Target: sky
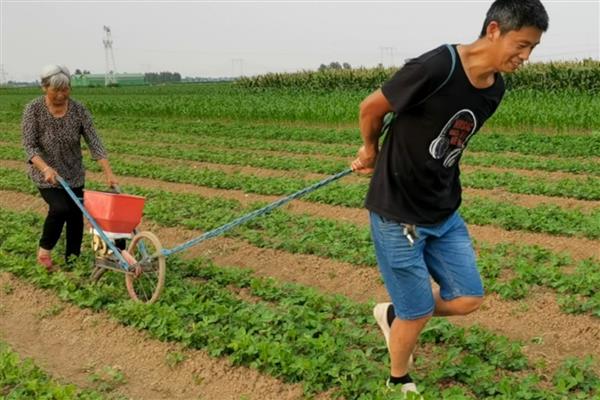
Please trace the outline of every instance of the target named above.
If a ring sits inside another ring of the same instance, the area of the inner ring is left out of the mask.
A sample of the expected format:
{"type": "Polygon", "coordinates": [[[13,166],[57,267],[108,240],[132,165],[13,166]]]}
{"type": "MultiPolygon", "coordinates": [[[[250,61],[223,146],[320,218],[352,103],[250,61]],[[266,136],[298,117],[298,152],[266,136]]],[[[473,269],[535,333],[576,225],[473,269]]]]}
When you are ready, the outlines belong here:
{"type": "MultiPolygon", "coordinates": [[[[349,62],[352,66],[401,65],[404,59],[412,57],[445,43],[470,43],[478,37],[490,1],[473,0],[367,1],[136,1],[56,1],[0,0],[0,81],[32,81],[37,79],[43,66],[52,63],[64,64],[72,70],[79,69],[101,74],[105,72],[104,25],[111,28],[116,71],[134,73],[169,71],[195,77],[248,76],[270,72],[288,72],[318,68],[321,63],[349,62]]],[[[531,57],[531,62],[568,59],[600,58],[600,0],[545,0],[544,4],[550,17],[550,27],[531,57]]]]}

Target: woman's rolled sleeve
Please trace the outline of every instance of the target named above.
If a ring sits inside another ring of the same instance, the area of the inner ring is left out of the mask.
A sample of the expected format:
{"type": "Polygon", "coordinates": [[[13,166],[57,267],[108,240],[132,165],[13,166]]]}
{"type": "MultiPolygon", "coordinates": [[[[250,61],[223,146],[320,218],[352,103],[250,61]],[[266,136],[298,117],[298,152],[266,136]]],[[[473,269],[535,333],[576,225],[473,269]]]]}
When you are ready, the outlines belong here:
{"type": "Polygon", "coordinates": [[[42,155],[42,151],[38,143],[37,125],[34,108],[32,104],[29,104],[24,111],[22,121],[22,142],[26,155],[26,161],[30,164],[33,157],[42,155]]]}
{"type": "Polygon", "coordinates": [[[95,130],[90,112],[84,108],[82,118],[82,134],[89,148],[91,153],[92,159],[97,160],[107,158],[107,152],[95,130]]]}

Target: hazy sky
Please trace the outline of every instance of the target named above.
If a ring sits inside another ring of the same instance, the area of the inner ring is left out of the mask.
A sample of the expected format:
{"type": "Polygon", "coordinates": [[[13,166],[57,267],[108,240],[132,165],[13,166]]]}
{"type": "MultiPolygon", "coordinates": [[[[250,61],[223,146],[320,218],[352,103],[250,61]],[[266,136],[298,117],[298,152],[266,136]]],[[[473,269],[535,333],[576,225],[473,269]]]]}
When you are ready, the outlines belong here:
{"type": "MultiPolygon", "coordinates": [[[[64,63],[73,71],[77,68],[89,70],[94,73],[104,73],[103,25],[108,25],[112,31],[117,72],[177,71],[184,76],[234,76],[317,68],[321,64],[333,61],[348,62],[353,66],[373,66],[379,63],[399,65],[405,58],[415,56],[443,43],[467,43],[476,39],[491,1],[363,1],[359,2],[345,1],[211,2],[195,1],[31,1],[0,0],[0,62],[4,67],[6,80],[36,80],[43,65],[50,63],[64,63]]],[[[600,0],[581,0],[557,1],[543,1],[550,16],[550,28],[533,54],[532,61],[591,58],[600,59],[600,0]]]]}

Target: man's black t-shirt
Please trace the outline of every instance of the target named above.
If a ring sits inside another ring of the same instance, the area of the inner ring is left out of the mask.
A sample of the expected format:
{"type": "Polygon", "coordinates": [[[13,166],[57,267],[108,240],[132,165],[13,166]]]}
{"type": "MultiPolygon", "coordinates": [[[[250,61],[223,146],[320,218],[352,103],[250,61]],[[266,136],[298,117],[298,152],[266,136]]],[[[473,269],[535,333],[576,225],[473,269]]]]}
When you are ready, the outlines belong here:
{"type": "Polygon", "coordinates": [[[461,202],[461,192],[459,163],[462,153],[472,136],[495,111],[504,95],[504,83],[500,74],[496,74],[494,85],[484,89],[475,88],[469,81],[456,51],[456,65],[454,71],[445,85],[435,93],[437,88],[446,80],[451,69],[452,59],[449,49],[445,46],[441,46],[406,63],[391,79],[384,83],[382,90],[397,116],[380,150],[366,200],[366,208],[396,222],[423,225],[434,225],[440,223],[457,209],[461,202]]]}

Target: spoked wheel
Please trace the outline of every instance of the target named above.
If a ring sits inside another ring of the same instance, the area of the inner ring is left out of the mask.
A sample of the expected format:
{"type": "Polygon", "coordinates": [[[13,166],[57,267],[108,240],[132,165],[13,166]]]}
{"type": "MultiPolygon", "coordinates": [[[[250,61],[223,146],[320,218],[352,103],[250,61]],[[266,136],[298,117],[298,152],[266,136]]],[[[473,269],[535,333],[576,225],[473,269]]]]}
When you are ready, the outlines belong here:
{"type": "Polygon", "coordinates": [[[127,273],[125,277],[127,289],[131,298],[137,301],[149,304],[154,303],[159,297],[162,291],[164,284],[166,269],[166,263],[165,256],[161,254],[162,246],[158,238],[151,232],[145,231],[136,234],[130,244],[128,252],[121,252],[128,262],[137,262],[139,263],[132,273],[127,273]]]}

